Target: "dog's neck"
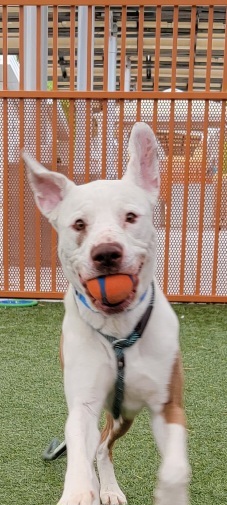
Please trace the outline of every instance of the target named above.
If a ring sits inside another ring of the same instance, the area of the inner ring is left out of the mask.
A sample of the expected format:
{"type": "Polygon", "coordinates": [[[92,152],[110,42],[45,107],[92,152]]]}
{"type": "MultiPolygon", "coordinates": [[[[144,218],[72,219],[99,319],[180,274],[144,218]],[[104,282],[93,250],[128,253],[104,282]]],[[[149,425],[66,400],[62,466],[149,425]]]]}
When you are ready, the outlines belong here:
{"type": "Polygon", "coordinates": [[[112,336],[118,339],[125,338],[131,333],[142,316],[146,309],[149,303],[151,295],[151,286],[149,286],[144,296],[141,297],[130,310],[122,312],[118,314],[110,315],[106,315],[100,312],[93,311],[79,296],[75,296],[74,288],[71,285],[71,291],[74,298],[74,302],[79,312],[82,319],[92,328],[101,332],[112,336]]]}

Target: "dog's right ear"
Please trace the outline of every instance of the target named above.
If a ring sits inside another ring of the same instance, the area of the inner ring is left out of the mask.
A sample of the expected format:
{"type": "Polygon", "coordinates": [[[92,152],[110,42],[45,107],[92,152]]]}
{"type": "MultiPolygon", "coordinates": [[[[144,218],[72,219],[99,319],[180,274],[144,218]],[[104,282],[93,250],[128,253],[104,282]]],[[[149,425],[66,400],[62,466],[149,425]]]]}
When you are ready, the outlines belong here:
{"type": "Polygon", "coordinates": [[[49,170],[45,168],[37,161],[31,157],[25,151],[21,151],[21,155],[26,165],[29,183],[34,195],[36,203],[39,209],[50,221],[54,221],[56,219],[58,211],[58,207],[61,202],[74,185],[69,179],[63,175],[49,170]]]}
{"type": "Polygon", "coordinates": [[[155,204],[159,193],[160,180],[159,177],[159,168],[157,150],[157,144],[155,136],[151,128],[145,122],[139,122],[134,124],[131,133],[129,141],[129,150],[130,158],[124,178],[130,180],[150,193],[155,204]]]}

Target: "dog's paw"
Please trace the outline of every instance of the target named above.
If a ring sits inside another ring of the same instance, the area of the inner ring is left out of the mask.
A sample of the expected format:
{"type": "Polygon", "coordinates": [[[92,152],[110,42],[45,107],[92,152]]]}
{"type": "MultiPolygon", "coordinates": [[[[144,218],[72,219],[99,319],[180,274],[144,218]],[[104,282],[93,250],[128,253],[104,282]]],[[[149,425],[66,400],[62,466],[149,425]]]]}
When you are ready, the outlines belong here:
{"type": "Polygon", "coordinates": [[[101,502],[102,505],[127,505],[127,500],[125,496],[120,489],[119,487],[118,489],[114,490],[107,489],[109,490],[101,490],[100,494],[101,502]]]}
{"type": "Polygon", "coordinates": [[[189,500],[188,496],[187,485],[190,479],[190,473],[191,475],[190,467],[187,461],[181,460],[176,460],[174,461],[170,459],[162,463],[159,473],[159,480],[157,488],[155,494],[155,505],[189,505],[189,500]]]}
{"type": "Polygon", "coordinates": [[[179,459],[173,459],[169,458],[168,460],[164,461],[160,468],[159,473],[159,480],[161,487],[170,489],[178,486],[187,485],[190,479],[191,474],[191,470],[187,460],[179,459]]]}
{"type": "Polygon", "coordinates": [[[190,479],[191,472],[190,467],[187,460],[175,460],[169,459],[164,461],[160,468],[159,475],[159,479],[157,488],[155,492],[155,505],[189,505],[189,500],[188,496],[187,485],[190,479]]]}
{"type": "Polygon", "coordinates": [[[63,492],[63,495],[57,505],[92,505],[96,502],[94,500],[94,496],[93,492],[87,492],[79,494],[75,494],[65,495],[63,492]]]}
{"type": "Polygon", "coordinates": [[[183,486],[177,486],[174,488],[169,489],[165,488],[162,488],[160,484],[155,491],[155,496],[154,505],[189,505],[189,499],[187,489],[183,486]]]}

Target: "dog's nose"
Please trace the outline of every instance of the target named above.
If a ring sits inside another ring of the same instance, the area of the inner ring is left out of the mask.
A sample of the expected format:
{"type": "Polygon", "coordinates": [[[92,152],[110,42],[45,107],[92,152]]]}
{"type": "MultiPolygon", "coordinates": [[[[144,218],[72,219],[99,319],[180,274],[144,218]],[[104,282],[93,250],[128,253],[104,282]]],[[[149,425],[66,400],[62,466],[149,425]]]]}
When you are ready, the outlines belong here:
{"type": "Polygon", "coordinates": [[[98,270],[111,269],[117,270],[120,267],[123,255],[123,249],[121,245],[117,243],[102,243],[92,249],[91,253],[91,257],[95,266],[98,270]]]}

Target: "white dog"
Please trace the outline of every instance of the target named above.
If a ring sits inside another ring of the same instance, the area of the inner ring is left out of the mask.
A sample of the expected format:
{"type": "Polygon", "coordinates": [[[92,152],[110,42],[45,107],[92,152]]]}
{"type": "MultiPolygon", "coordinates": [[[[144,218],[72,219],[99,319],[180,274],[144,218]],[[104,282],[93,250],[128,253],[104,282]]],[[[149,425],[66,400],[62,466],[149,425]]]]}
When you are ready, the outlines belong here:
{"type": "Polygon", "coordinates": [[[58,251],[64,272],[70,284],[65,299],[65,315],[63,323],[62,356],[64,363],[64,384],[69,414],[65,431],[67,450],[67,468],[63,494],[58,505],[73,505],[126,504],[126,498],[117,483],[112,462],[112,448],[114,441],[126,432],[136,415],[145,406],[150,413],[152,428],[162,459],[155,496],[155,505],[189,505],[187,486],[190,476],[190,468],[188,463],[185,421],[182,403],[182,378],[178,336],[178,319],[155,281],[156,234],[152,223],[153,211],[159,192],[159,176],[156,139],[152,131],[145,123],[136,123],[132,129],[129,145],[130,160],[125,174],[121,180],[100,180],[79,187],[62,175],[48,170],[23,152],[23,157],[27,166],[30,184],[38,207],[58,232],[58,251]],[[86,280],[115,273],[132,274],[136,280],[134,288],[126,300],[111,306],[90,296],[86,286],[86,280]],[[107,423],[100,437],[98,426],[100,415],[103,408],[107,409],[107,423]],[[93,468],[96,456],[100,483],[93,468]]]}

